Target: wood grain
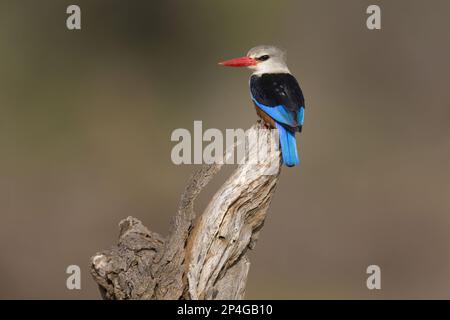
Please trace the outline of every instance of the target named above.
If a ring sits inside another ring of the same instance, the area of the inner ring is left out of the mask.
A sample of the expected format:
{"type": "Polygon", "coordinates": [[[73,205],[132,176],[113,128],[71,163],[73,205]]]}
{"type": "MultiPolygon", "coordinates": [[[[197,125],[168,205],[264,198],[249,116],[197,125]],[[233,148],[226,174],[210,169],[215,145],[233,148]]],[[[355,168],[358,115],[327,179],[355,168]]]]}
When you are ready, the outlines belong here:
{"type": "Polygon", "coordinates": [[[104,299],[244,299],[246,281],[250,266],[248,251],[253,249],[260,233],[278,181],[281,165],[277,136],[270,130],[259,123],[245,132],[247,137],[258,137],[246,146],[246,161],[238,166],[232,174],[216,193],[203,213],[197,219],[194,210],[195,200],[202,190],[221,168],[223,164],[204,165],[191,176],[182,196],[178,211],[173,220],[169,235],[165,238],[156,233],[149,231],[137,218],[129,217],[120,222],[119,243],[109,250],[98,253],[91,258],[91,273],[99,288],[104,299]]]}

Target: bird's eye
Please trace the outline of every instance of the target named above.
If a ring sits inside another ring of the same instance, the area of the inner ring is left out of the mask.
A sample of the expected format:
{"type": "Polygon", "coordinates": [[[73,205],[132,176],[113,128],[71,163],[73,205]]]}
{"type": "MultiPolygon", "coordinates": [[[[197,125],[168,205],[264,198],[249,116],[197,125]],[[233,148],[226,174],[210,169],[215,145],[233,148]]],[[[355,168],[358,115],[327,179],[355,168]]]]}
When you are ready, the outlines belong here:
{"type": "Polygon", "coordinates": [[[260,61],[265,61],[269,59],[270,58],[269,55],[262,55],[264,56],[260,56],[259,58],[256,59],[260,61]]]}

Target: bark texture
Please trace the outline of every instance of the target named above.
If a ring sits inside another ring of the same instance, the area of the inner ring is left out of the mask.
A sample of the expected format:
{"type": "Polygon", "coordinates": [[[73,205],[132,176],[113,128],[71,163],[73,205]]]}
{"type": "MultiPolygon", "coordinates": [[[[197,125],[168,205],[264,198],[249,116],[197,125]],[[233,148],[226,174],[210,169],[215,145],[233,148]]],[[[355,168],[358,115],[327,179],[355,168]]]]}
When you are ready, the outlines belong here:
{"type": "MultiPolygon", "coordinates": [[[[246,131],[245,159],[215,194],[203,214],[196,218],[194,210],[194,202],[201,191],[221,168],[222,164],[217,163],[203,166],[191,176],[183,194],[169,234],[166,238],[149,230],[137,218],[129,217],[120,222],[119,243],[108,250],[98,253],[91,258],[91,274],[99,286],[103,299],[243,299],[245,292],[245,286],[250,264],[247,254],[248,250],[254,248],[265,219],[278,179],[281,167],[277,136],[271,130],[265,129],[260,123],[246,131]]],[[[228,160],[234,153],[235,146],[224,155],[228,160]]]]}

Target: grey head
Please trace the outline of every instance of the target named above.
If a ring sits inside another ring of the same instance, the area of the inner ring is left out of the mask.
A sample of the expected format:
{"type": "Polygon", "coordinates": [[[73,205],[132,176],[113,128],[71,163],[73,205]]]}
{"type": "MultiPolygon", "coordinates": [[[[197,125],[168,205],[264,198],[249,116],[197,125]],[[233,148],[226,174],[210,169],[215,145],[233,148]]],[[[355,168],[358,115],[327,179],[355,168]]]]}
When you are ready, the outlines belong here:
{"type": "Polygon", "coordinates": [[[276,73],[290,73],[286,61],[286,52],[274,46],[263,45],[252,48],[247,52],[247,57],[257,60],[257,64],[249,66],[250,69],[254,70],[253,74],[276,73]]]}

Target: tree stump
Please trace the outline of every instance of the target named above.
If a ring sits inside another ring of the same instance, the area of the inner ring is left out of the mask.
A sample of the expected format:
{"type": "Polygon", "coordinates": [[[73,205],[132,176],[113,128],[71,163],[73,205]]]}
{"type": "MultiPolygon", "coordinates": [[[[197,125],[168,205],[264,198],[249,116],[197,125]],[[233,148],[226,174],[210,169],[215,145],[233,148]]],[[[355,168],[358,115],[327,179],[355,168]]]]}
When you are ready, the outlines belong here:
{"type": "MultiPolygon", "coordinates": [[[[174,218],[170,232],[167,239],[149,230],[136,218],[128,217],[120,222],[120,232],[118,244],[108,250],[98,253],[91,258],[91,273],[100,288],[103,299],[243,299],[250,263],[247,254],[248,249],[253,249],[262,227],[277,184],[281,167],[281,160],[277,135],[273,130],[265,129],[263,124],[258,123],[245,132],[247,138],[256,134],[257,138],[253,143],[246,144],[246,159],[232,174],[216,193],[201,216],[196,219],[194,211],[194,202],[201,191],[224,164],[218,163],[203,166],[191,176],[182,196],[178,211],[174,218]]],[[[228,156],[233,151],[229,149],[228,156]]]]}

